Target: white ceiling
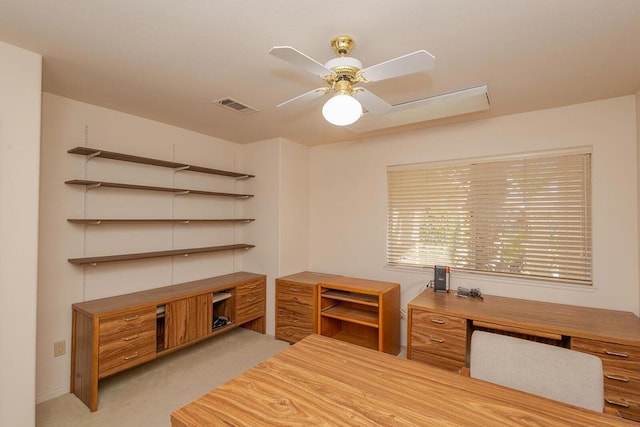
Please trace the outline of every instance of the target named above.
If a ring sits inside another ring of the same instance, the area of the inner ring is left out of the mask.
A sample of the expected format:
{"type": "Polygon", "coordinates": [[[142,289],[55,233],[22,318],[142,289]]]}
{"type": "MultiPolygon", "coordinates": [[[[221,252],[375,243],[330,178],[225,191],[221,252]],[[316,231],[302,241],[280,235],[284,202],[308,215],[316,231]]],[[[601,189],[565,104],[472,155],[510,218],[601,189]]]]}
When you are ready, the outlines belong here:
{"type": "Polygon", "coordinates": [[[362,135],[329,124],[321,117],[322,98],[291,111],[275,109],[277,104],[323,85],[320,79],[268,54],[272,45],[290,45],[323,63],[335,56],[329,44],[332,37],[347,33],[356,39],[352,55],[368,66],[424,48],[436,57],[436,66],[432,71],[371,84],[366,87],[392,104],[396,104],[487,83],[491,100],[490,110],[411,126],[427,126],[503,115],[638,93],[640,89],[640,0],[377,0],[353,0],[341,2],[325,2],[302,0],[193,0],[179,1],[145,0],[1,0],[0,5],[0,40],[42,54],[44,66],[43,88],[47,92],[172,124],[241,144],[281,136],[310,146],[402,130],[390,129],[362,135]],[[229,96],[260,111],[245,115],[227,110],[210,101],[229,96]]]}

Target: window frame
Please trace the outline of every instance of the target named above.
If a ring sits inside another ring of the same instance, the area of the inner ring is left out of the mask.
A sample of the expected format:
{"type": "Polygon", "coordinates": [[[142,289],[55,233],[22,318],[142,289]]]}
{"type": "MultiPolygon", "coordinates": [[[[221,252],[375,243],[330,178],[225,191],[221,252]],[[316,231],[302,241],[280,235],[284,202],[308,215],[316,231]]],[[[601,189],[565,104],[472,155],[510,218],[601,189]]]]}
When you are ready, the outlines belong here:
{"type": "MultiPolygon", "coordinates": [[[[583,146],[559,150],[551,150],[478,158],[465,158],[443,161],[426,162],[387,166],[387,207],[386,254],[386,267],[392,269],[420,271],[427,269],[433,270],[433,265],[442,263],[432,259],[433,263],[429,262],[428,255],[419,263],[401,263],[394,261],[394,257],[390,252],[399,248],[392,234],[392,206],[390,182],[390,172],[411,171],[422,169],[451,168],[461,167],[474,164],[496,164],[502,162],[514,162],[543,161],[547,158],[553,158],[565,156],[586,156],[584,170],[579,172],[585,180],[585,191],[587,191],[581,213],[587,222],[582,227],[581,231],[586,237],[586,242],[581,242],[586,260],[580,262],[585,273],[578,277],[563,276],[555,277],[551,270],[543,274],[531,274],[522,269],[512,272],[485,270],[472,267],[462,266],[452,263],[452,270],[462,272],[466,274],[480,274],[519,280],[534,280],[540,282],[546,282],[568,284],[577,284],[583,287],[593,287],[593,223],[592,152],[592,148],[583,146]]],[[[566,266],[557,268],[561,273],[566,274],[566,266]]],[[[419,253],[418,243],[414,244],[414,252],[419,253]]],[[[473,227],[466,233],[475,234],[473,227]]],[[[550,269],[546,266],[537,268],[537,270],[550,269]]],[[[474,203],[464,202],[470,206],[474,203]]],[[[525,205],[523,212],[528,209],[525,205]]]]}

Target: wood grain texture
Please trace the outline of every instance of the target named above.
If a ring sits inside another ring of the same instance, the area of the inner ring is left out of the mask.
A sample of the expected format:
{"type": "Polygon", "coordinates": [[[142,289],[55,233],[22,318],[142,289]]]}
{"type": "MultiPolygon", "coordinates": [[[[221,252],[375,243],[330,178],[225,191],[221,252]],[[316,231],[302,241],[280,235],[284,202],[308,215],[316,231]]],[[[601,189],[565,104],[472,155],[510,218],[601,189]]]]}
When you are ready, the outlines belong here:
{"type": "Polygon", "coordinates": [[[266,276],[247,272],[238,272],[225,275],[163,287],[117,296],[99,299],[73,304],[74,309],[93,315],[107,314],[111,315],[150,305],[160,305],[176,299],[185,298],[203,293],[236,286],[259,279],[266,280],[266,276]]]}
{"type": "Polygon", "coordinates": [[[483,300],[472,298],[460,298],[451,293],[437,293],[426,290],[408,304],[409,316],[407,358],[451,370],[460,369],[460,345],[466,350],[466,361],[463,366],[468,366],[469,343],[473,329],[487,330],[553,344],[596,355],[603,361],[605,394],[605,408],[617,411],[624,416],[640,420],[640,320],[634,313],[485,295],[483,300]],[[439,351],[437,346],[429,344],[427,340],[433,326],[430,320],[435,316],[440,316],[460,319],[469,325],[465,346],[462,340],[455,348],[444,348],[439,351]]]}
{"type": "Polygon", "coordinates": [[[290,343],[294,343],[317,331],[317,286],[319,282],[330,280],[339,276],[331,274],[306,271],[276,278],[276,305],[275,334],[276,338],[290,343]]]}
{"type": "Polygon", "coordinates": [[[317,335],[310,336],[173,413],[170,420],[173,427],[194,427],[226,425],[241,426],[302,426],[320,425],[343,426],[416,426],[437,425],[460,426],[478,425],[487,426],[520,426],[525,425],[552,426],[613,426],[633,424],[609,415],[587,410],[448,372],[415,362],[317,335]]]}
{"type": "Polygon", "coordinates": [[[294,343],[307,336],[315,331],[314,311],[315,303],[314,299],[316,288],[316,284],[299,283],[276,279],[276,324],[275,337],[279,339],[294,343]]]}
{"type": "Polygon", "coordinates": [[[99,380],[124,370],[241,326],[264,334],[266,330],[265,313],[265,300],[266,276],[247,272],[239,272],[155,289],[73,304],[72,308],[73,322],[70,389],[93,411],[97,410],[99,380]],[[234,322],[212,331],[212,318],[213,314],[229,316],[234,322]],[[238,294],[249,296],[240,320],[233,318],[236,314],[236,298],[238,294]],[[213,305],[213,294],[219,292],[229,293],[229,297],[213,305]],[[262,294],[258,303],[251,301],[251,296],[259,290],[262,294]],[[156,319],[156,308],[165,305],[165,312],[156,319]]]}
{"type": "Polygon", "coordinates": [[[318,302],[317,319],[318,333],[323,335],[391,354],[397,355],[400,350],[400,305],[399,291],[400,285],[396,283],[375,281],[341,276],[333,279],[328,283],[323,282],[318,284],[317,289],[318,302]]]}
{"type": "Polygon", "coordinates": [[[603,361],[605,397],[605,406],[617,410],[623,409],[640,414],[640,347],[632,346],[579,338],[574,338],[571,342],[572,349],[597,356],[603,361]]]}
{"type": "Polygon", "coordinates": [[[457,372],[466,365],[467,331],[467,321],[463,318],[418,310],[411,310],[410,314],[412,326],[410,330],[410,337],[411,359],[457,372]]]}
{"type": "Polygon", "coordinates": [[[640,346],[640,319],[630,312],[601,309],[494,296],[484,294],[484,300],[472,298],[459,298],[453,293],[438,293],[431,291],[424,291],[408,304],[408,306],[435,312],[476,320],[524,329],[618,343],[640,346]]]}

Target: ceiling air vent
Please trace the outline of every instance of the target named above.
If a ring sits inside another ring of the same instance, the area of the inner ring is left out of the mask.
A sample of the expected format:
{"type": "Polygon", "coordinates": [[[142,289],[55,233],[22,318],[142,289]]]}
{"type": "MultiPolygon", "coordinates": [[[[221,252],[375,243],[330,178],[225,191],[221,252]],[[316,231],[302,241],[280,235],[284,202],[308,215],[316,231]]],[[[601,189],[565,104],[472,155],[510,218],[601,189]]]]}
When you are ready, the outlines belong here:
{"type": "Polygon", "coordinates": [[[259,111],[254,108],[241,103],[238,101],[228,97],[213,101],[213,102],[226,108],[242,114],[247,114],[259,111]]]}

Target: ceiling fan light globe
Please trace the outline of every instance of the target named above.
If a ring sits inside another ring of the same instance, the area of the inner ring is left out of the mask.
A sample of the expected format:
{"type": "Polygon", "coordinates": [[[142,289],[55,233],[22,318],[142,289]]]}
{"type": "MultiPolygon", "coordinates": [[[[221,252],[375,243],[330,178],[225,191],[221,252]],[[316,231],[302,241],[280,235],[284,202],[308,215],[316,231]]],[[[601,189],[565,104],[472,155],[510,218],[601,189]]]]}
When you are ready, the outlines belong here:
{"type": "Polygon", "coordinates": [[[337,126],[346,126],[356,122],[363,115],[363,110],[361,104],[352,96],[345,94],[337,94],[328,100],[324,105],[322,109],[322,113],[325,119],[330,123],[337,126]]]}

